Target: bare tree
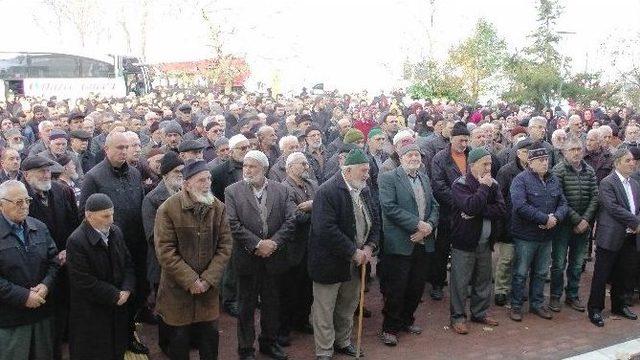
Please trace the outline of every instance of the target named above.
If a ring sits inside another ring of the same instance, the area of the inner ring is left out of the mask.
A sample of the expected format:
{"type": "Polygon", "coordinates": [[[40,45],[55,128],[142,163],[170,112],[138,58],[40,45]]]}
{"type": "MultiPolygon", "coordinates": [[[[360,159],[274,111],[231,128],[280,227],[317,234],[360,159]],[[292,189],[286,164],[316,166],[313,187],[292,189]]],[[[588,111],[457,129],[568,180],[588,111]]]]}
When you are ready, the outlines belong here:
{"type": "Polygon", "coordinates": [[[77,34],[81,46],[85,47],[89,41],[97,37],[96,35],[100,34],[104,28],[101,22],[102,17],[100,13],[101,9],[99,2],[96,0],[42,0],[43,4],[49,8],[57,18],[61,28],[63,23],[69,23],[73,28],[77,34]]]}

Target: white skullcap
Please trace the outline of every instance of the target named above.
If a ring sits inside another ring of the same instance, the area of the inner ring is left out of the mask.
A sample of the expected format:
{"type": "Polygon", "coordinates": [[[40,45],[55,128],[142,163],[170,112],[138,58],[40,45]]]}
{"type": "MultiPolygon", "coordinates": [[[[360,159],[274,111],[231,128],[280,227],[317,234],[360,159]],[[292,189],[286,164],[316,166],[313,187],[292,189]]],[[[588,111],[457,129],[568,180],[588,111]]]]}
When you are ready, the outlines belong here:
{"type": "Polygon", "coordinates": [[[414,137],[414,133],[412,130],[408,129],[404,129],[397,132],[397,133],[393,138],[393,145],[395,145],[398,143],[403,139],[409,137],[414,137]]]}
{"type": "Polygon", "coordinates": [[[229,147],[232,149],[236,147],[239,143],[244,141],[248,141],[248,140],[245,136],[241,134],[239,134],[232,136],[229,140],[229,147]]]}
{"type": "Polygon", "coordinates": [[[262,152],[258,150],[251,150],[249,151],[248,151],[244,158],[245,161],[248,157],[255,160],[262,164],[265,168],[269,166],[269,161],[266,155],[262,152]]]}
{"type": "Polygon", "coordinates": [[[299,158],[307,159],[306,158],[306,156],[301,152],[293,152],[287,157],[285,166],[288,168],[291,164],[294,161],[299,158]]]}

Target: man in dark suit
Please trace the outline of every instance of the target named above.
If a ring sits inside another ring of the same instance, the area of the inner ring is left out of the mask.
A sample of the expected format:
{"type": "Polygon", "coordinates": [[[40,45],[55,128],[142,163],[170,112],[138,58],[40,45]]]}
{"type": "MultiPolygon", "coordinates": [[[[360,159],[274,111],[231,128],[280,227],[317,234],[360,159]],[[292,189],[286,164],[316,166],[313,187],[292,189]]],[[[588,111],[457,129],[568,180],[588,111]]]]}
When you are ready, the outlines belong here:
{"type": "Polygon", "coordinates": [[[359,269],[370,261],[372,253],[377,248],[380,234],[380,223],[377,211],[366,183],[369,176],[369,161],[361,149],[353,149],[347,155],[341,170],[319,187],[313,205],[309,246],[309,261],[308,266],[310,277],[313,282],[314,303],[312,309],[316,358],[322,360],[330,359],[334,351],[352,356],[356,356],[356,349],[350,340],[353,324],[353,316],[358,304],[358,291],[360,286],[359,269]]]}
{"type": "Polygon", "coordinates": [[[70,236],[68,242],[68,262],[70,293],[70,335],[69,350],[71,359],[122,359],[129,343],[129,308],[125,304],[130,301],[130,296],[135,287],[135,277],[133,263],[121,231],[113,222],[114,205],[107,195],[97,193],[90,196],[85,202],[85,220],[70,236]]]}
{"type": "Polygon", "coordinates": [[[428,176],[419,172],[422,161],[419,147],[413,143],[399,148],[398,153],[402,165],[394,170],[380,174],[379,178],[380,199],[385,238],[382,255],[385,266],[381,278],[384,283],[384,319],[382,327],[381,339],[386,346],[397,346],[399,331],[415,334],[422,334],[422,329],[414,323],[413,315],[419,303],[424,290],[428,275],[429,256],[434,250],[434,230],[438,225],[439,207],[433,195],[428,176]]]}
{"type": "Polygon", "coordinates": [[[638,235],[640,231],[640,186],[637,181],[631,178],[635,168],[635,161],[631,152],[625,148],[619,148],[613,156],[615,170],[601,181],[599,189],[599,201],[600,211],[598,217],[596,231],[596,257],[590,295],[588,303],[588,313],[590,321],[599,328],[605,325],[601,313],[604,308],[606,283],[611,280],[611,305],[612,313],[632,320],[637,320],[637,315],[628,308],[625,302],[625,293],[633,291],[633,278],[636,273],[637,263],[637,252],[640,245],[638,235]]]}
{"type": "Polygon", "coordinates": [[[291,242],[295,228],[295,205],[287,186],[266,179],[265,175],[269,165],[267,156],[260,151],[252,150],[245,155],[243,163],[243,180],[228,187],[225,191],[225,202],[234,243],[233,255],[235,264],[238,294],[239,313],[237,330],[239,355],[241,359],[254,359],[254,342],[255,338],[254,319],[258,296],[261,300],[261,334],[259,338],[260,352],[272,358],[283,360],[288,358],[276,340],[279,323],[279,294],[278,290],[279,276],[287,270],[286,244],[291,242]]]}

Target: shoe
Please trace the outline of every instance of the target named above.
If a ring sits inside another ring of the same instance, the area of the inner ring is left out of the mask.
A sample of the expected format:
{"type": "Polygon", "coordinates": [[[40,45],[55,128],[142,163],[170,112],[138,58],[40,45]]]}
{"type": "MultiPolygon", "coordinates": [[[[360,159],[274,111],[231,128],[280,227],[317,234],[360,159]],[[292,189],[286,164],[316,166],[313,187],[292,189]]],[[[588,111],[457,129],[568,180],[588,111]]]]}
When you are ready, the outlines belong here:
{"type": "Polygon", "coordinates": [[[133,339],[130,343],[128,347],[128,350],[133,353],[137,354],[141,354],[148,355],[149,353],[149,349],[141,342],[136,339],[133,339]]]}
{"type": "Polygon", "coordinates": [[[554,297],[550,297],[548,308],[552,311],[556,312],[560,312],[561,311],[561,307],[560,298],[558,297],[552,296],[554,297]]]}
{"type": "Polygon", "coordinates": [[[505,306],[507,302],[507,298],[506,294],[495,294],[494,301],[496,306],[505,306]]]}
{"type": "Polygon", "coordinates": [[[432,300],[439,301],[440,301],[443,299],[444,295],[442,287],[437,286],[439,287],[434,287],[430,292],[430,296],[432,300]]]}
{"type": "Polygon", "coordinates": [[[232,302],[227,304],[226,303],[223,307],[223,310],[228,314],[233,317],[236,318],[239,316],[239,310],[238,305],[236,302],[232,302]]]}
{"type": "Polygon", "coordinates": [[[278,335],[276,339],[277,343],[281,346],[283,347],[287,347],[291,345],[291,341],[289,335],[278,335]]]}
{"type": "Polygon", "coordinates": [[[383,343],[387,346],[396,346],[398,343],[398,339],[396,335],[391,333],[385,332],[384,331],[380,333],[380,337],[383,343]]]}
{"type": "Polygon", "coordinates": [[[471,318],[471,321],[477,323],[483,324],[491,326],[498,326],[499,324],[500,323],[496,320],[488,316],[483,317],[485,318],[471,318]]]}
{"type": "Polygon", "coordinates": [[[422,333],[423,331],[424,330],[420,327],[416,325],[414,325],[404,326],[403,331],[404,331],[408,333],[418,335],[422,333]]]}
{"type": "Polygon", "coordinates": [[[530,308],[529,312],[539,316],[540,317],[544,319],[551,320],[553,317],[552,313],[549,311],[547,307],[543,306],[539,308],[530,308]]]}
{"type": "Polygon", "coordinates": [[[452,323],[451,326],[454,332],[455,332],[462,335],[468,334],[468,329],[465,322],[463,321],[459,321],[461,322],[452,323]]]}
{"type": "Polygon", "coordinates": [[[306,334],[312,334],[314,333],[313,326],[308,323],[295,327],[295,331],[306,334]]]}
{"type": "MultiPolygon", "coordinates": [[[[355,357],[357,352],[356,347],[352,344],[349,345],[341,348],[334,347],[335,352],[346,355],[350,356],[355,357]]],[[[359,355],[361,356],[359,357],[363,357],[364,355],[363,351],[361,350],[359,355]]]]}
{"type": "Polygon", "coordinates": [[[580,299],[578,298],[571,299],[567,298],[566,300],[565,298],[565,304],[566,304],[573,309],[580,312],[584,312],[586,308],[585,307],[580,301],[580,299]]]}
{"type": "Polygon", "coordinates": [[[602,316],[600,312],[595,312],[590,314],[589,313],[589,318],[590,322],[598,327],[604,327],[604,322],[602,316]]]}
{"type": "Polygon", "coordinates": [[[288,360],[288,356],[281,347],[281,346],[276,343],[268,345],[261,345],[259,349],[260,353],[261,353],[273,359],[280,360],[288,360]]]}
{"type": "Polygon", "coordinates": [[[612,309],[612,314],[618,315],[631,320],[637,320],[638,318],[639,317],[626,306],[625,305],[622,309],[614,311],[612,309]]]}
{"type": "Polygon", "coordinates": [[[331,360],[332,358],[331,356],[323,355],[319,355],[321,356],[316,356],[316,360],[331,360]]]}
{"type": "Polygon", "coordinates": [[[510,312],[510,318],[514,321],[521,322],[523,317],[521,309],[512,308],[510,312]]]}

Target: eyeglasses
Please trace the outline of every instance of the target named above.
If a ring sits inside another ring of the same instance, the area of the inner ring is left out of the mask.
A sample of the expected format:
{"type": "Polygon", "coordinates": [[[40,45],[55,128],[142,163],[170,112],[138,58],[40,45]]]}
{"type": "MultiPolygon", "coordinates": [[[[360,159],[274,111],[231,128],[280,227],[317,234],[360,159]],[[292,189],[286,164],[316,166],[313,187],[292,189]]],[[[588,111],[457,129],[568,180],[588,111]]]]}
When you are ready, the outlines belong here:
{"type": "Polygon", "coordinates": [[[21,207],[26,205],[29,206],[33,199],[31,197],[27,197],[29,198],[15,200],[11,200],[6,198],[3,198],[1,199],[9,202],[19,207],[21,207]]]}

